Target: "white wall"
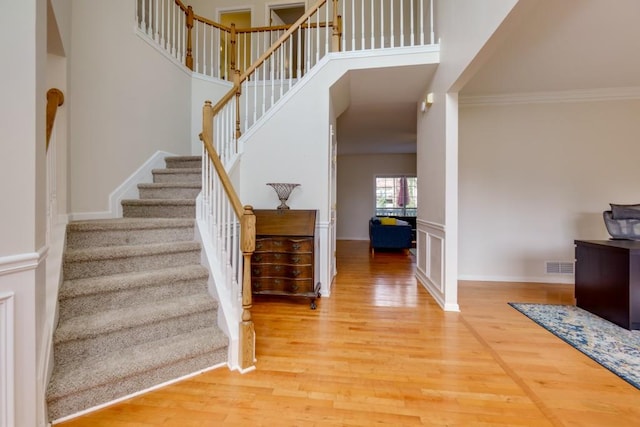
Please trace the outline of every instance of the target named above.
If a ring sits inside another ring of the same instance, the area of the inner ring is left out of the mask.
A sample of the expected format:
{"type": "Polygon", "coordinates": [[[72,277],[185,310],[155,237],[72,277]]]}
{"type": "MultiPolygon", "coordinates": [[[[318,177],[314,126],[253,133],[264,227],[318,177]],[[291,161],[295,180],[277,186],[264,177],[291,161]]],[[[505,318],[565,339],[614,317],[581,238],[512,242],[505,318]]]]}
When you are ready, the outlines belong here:
{"type": "Polygon", "coordinates": [[[511,21],[516,22],[526,11],[525,5],[531,0],[495,0],[490,3],[471,0],[442,0],[435,3],[435,25],[441,48],[440,64],[427,91],[434,94],[434,103],[425,114],[417,113],[417,128],[418,198],[420,202],[418,210],[417,233],[417,276],[441,306],[448,310],[458,310],[457,300],[458,210],[458,166],[457,162],[458,138],[458,109],[457,92],[506,35],[511,21]],[[502,25],[503,32],[495,32],[502,25]]]}
{"type": "Polygon", "coordinates": [[[44,276],[46,265],[45,227],[46,223],[45,141],[46,13],[47,2],[43,0],[24,0],[19,2],[2,1],[0,18],[0,57],[8,61],[3,68],[0,89],[4,101],[0,108],[0,197],[3,201],[0,226],[0,312],[4,314],[0,322],[0,384],[0,421],[6,425],[29,426],[44,425],[43,412],[44,405],[43,382],[38,368],[42,353],[41,343],[45,311],[44,276]]]}
{"type": "Polygon", "coordinates": [[[315,1],[303,0],[190,0],[184,4],[190,4],[196,14],[218,22],[219,11],[247,10],[251,10],[252,27],[269,26],[268,5],[287,5],[303,3],[307,6],[315,4],[315,1]]]}
{"type": "Polygon", "coordinates": [[[573,277],[545,275],[545,261],[574,261],[574,239],[609,239],[602,217],[609,203],[636,203],[640,200],[637,187],[640,177],[637,161],[640,156],[640,146],[637,142],[640,134],[640,100],[558,103],[465,107],[461,109],[460,122],[460,239],[459,266],[461,278],[482,280],[557,281],[573,281],[573,277]]]}
{"type": "Polygon", "coordinates": [[[338,157],[337,164],[338,171],[337,186],[337,238],[345,240],[369,240],[368,221],[375,214],[375,175],[390,175],[401,174],[416,175],[416,154],[372,154],[370,155],[342,155],[338,157]]]}
{"type": "Polygon", "coordinates": [[[109,194],[153,154],[160,150],[177,154],[189,154],[191,150],[191,75],[156,51],[134,33],[134,1],[95,1],[73,2],[68,104],[71,116],[70,133],[70,195],[71,211],[75,213],[105,212],[108,208],[109,194]]]}
{"type": "Polygon", "coordinates": [[[191,153],[194,155],[201,155],[203,145],[199,138],[203,126],[202,111],[205,101],[211,101],[213,105],[233,87],[233,84],[229,82],[194,74],[191,83],[191,110],[193,113],[191,116],[191,134],[190,138],[191,144],[191,153]]]}

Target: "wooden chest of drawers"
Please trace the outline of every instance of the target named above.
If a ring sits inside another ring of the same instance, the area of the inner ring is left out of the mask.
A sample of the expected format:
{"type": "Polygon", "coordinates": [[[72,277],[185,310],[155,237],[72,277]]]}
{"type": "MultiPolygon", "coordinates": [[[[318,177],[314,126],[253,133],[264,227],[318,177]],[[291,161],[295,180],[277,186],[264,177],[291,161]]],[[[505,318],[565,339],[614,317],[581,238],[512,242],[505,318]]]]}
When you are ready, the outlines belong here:
{"type": "Polygon", "coordinates": [[[252,293],[258,295],[279,295],[302,296],[311,298],[311,308],[316,309],[316,298],[320,297],[320,283],[315,281],[315,271],[316,243],[315,232],[316,210],[255,210],[256,220],[256,240],[255,251],[251,258],[252,293]]]}

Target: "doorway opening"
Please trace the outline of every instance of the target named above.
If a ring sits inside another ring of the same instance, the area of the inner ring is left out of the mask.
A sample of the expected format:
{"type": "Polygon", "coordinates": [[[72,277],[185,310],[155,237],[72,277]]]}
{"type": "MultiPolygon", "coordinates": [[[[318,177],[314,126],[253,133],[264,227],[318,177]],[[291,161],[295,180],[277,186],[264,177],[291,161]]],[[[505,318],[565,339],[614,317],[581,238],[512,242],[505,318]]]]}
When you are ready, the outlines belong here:
{"type": "MultiPolygon", "coordinates": [[[[237,29],[251,28],[252,23],[251,10],[235,10],[220,12],[219,20],[222,25],[229,27],[234,24],[237,29]]],[[[242,73],[251,65],[251,60],[250,56],[251,48],[251,37],[245,37],[238,35],[240,43],[236,43],[236,47],[238,51],[236,55],[235,67],[242,73]]],[[[224,59],[220,61],[220,75],[225,77],[228,80],[232,80],[232,68],[231,41],[228,37],[220,40],[220,49],[224,59]]]]}

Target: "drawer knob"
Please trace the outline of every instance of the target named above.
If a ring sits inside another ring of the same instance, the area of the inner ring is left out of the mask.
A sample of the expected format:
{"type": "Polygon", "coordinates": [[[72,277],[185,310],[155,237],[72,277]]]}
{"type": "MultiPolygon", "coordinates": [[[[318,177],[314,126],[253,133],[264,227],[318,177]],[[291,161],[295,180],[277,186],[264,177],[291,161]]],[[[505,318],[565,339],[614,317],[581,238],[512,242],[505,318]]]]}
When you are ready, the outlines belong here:
{"type": "Polygon", "coordinates": [[[300,262],[301,258],[299,257],[293,257],[292,260],[292,262],[297,264],[298,263],[300,262]]]}
{"type": "Polygon", "coordinates": [[[302,273],[298,270],[294,270],[292,271],[292,275],[293,277],[297,277],[302,273]]]}
{"type": "Polygon", "coordinates": [[[297,284],[293,284],[291,287],[291,289],[293,292],[297,292],[299,290],[299,286],[297,284]]]}
{"type": "Polygon", "coordinates": [[[298,243],[294,243],[292,246],[294,250],[299,250],[301,247],[302,246],[298,243]]]}

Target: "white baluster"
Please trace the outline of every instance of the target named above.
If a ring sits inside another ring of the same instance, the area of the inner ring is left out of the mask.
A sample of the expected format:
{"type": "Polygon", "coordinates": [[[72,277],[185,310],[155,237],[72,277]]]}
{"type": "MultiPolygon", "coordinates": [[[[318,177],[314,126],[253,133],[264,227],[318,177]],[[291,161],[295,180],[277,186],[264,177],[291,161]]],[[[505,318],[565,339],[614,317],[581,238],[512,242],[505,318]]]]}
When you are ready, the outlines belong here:
{"type": "Polygon", "coordinates": [[[245,102],[244,117],[244,127],[243,132],[246,132],[249,127],[249,107],[248,100],[249,98],[248,93],[249,75],[247,79],[243,84],[242,97],[243,97],[245,102]]]}
{"type": "Polygon", "coordinates": [[[258,99],[258,95],[257,91],[258,85],[258,79],[259,75],[258,74],[259,70],[257,69],[256,68],[252,74],[253,85],[254,89],[253,104],[253,117],[252,126],[257,121],[258,99]]]}
{"type": "Polygon", "coordinates": [[[355,50],[355,15],[356,13],[354,0],[352,0],[351,5],[351,14],[352,20],[351,24],[352,40],[351,51],[355,50]]]}
{"type": "Polygon", "coordinates": [[[152,40],[153,38],[153,5],[152,0],[148,0],[147,7],[148,7],[147,16],[147,34],[152,40]]]}
{"type": "Polygon", "coordinates": [[[305,74],[310,70],[311,66],[311,37],[312,33],[309,29],[310,25],[310,18],[311,20],[310,16],[307,20],[306,49],[306,67],[304,71],[304,75],[305,74]]]}
{"type": "Polygon", "coordinates": [[[165,11],[166,3],[163,2],[160,12],[160,40],[159,42],[162,47],[166,49],[165,42],[165,31],[166,33],[165,24],[165,11]]]}
{"type": "Polygon", "coordinates": [[[153,31],[153,36],[155,41],[158,42],[159,38],[159,34],[158,17],[159,15],[158,0],[154,0],[154,10],[153,31]]]}
{"type": "MultiPolygon", "coordinates": [[[[375,25],[374,16],[375,8],[373,2],[371,4],[371,26],[370,30],[371,36],[371,49],[375,49],[375,25]]],[[[382,8],[382,3],[381,6],[382,8]]]]}
{"type": "Polygon", "coordinates": [[[411,31],[410,40],[410,45],[413,46],[415,45],[414,30],[414,9],[415,5],[414,0],[410,0],[410,5],[411,9],[410,14],[410,33],[411,31]]]}
{"type": "Polygon", "coordinates": [[[366,49],[365,42],[365,5],[364,1],[366,0],[361,0],[361,16],[360,14],[361,22],[361,44],[360,48],[361,50],[365,50],[366,49]]]}
{"type": "Polygon", "coordinates": [[[404,45],[405,34],[404,31],[404,1],[406,0],[399,0],[400,2],[400,46],[403,47],[404,45]]]}
{"type": "Polygon", "coordinates": [[[434,17],[434,0],[431,0],[430,3],[430,44],[435,44],[435,38],[434,17]]]}
{"type": "Polygon", "coordinates": [[[270,98],[271,100],[270,104],[270,108],[274,105],[275,85],[275,65],[273,64],[275,53],[275,52],[268,58],[270,71],[271,89],[271,94],[270,98]]]}
{"type": "Polygon", "coordinates": [[[424,45],[425,42],[424,37],[425,32],[424,25],[424,1],[426,0],[419,0],[420,4],[420,30],[419,28],[420,34],[420,45],[424,45]]]}
{"type": "Polygon", "coordinates": [[[141,23],[142,29],[146,34],[147,31],[147,10],[146,12],[147,6],[147,1],[149,0],[142,0],[142,19],[141,23]]]}
{"type": "Polygon", "coordinates": [[[230,70],[229,64],[230,66],[229,58],[229,54],[230,54],[229,50],[230,42],[230,33],[226,32],[225,33],[224,55],[224,69],[225,79],[227,80],[231,80],[230,70]]]}
{"type": "MultiPolygon", "coordinates": [[[[192,57],[195,63],[194,70],[197,74],[201,72],[204,74],[204,62],[203,65],[203,71],[200,70],[200,61],[199,46],[200,22],[196,20],[194,23],[195,39],[195,45],[192,51],[192,57]]],[[[204,48],[204,33],[203,35],[203,50],[204,48]]],[[[204,32],[204,27],[203,30],[204,32]]]]}
{"type": "Polygon", "coordinates": [[[289,41],[289,51],[288,70],[288,74],[289,82],[288,86],[290,89],[292,84],[293,64],[293,37],[291,37],[289,41]]]}
{"type": "Polygon", "coordinates": [[[316,59],[315,63],[317,64],[319,62],[320,58],[320,13],[316,11],[316,28],[314,32],[315,33],[316,41],[316,59]]]}
{"type": "Polygon", "coordinates": [[[286,48],[286,40],[284,44],[279,47],[279,68],[280,90],[280,97],[281,99],[283,95],[284,85],[284,81],[285,75],[284,68],[285,64],[284,55],[286,48]]]}
{"type": "Polygon", "coordinates": [[[384,6],[386,2],[384,2],[384,1],[380,3],[380,47],[383,48],[385,47],[384,34],[385,29],[384,12],[384,6]]]}
{"type": "MultiPolygon", "coordinates": [[[[266,109],[266,63],[263,62],[260,67],[262,68],[262,112],[261,116],[265,113],[266,109]]],[[[266,42],[266,38],[265,36],[265,40],[266,42]]]]}
{"type": "Polygon", "coordinates": [[[395,47],[395,40],[394,19],[394,0],[391,0],[390,7],[390,32],[391,42],[390,47],[395,47]]]}
{"type": "Polygon", "coordinates": [[[214,77],[214,41],[215,37],[214,35],[217,28],[213,26],[210,26],[210,34],[209,41],[210,39],[209,60],[209,76],[214,77]]]}
{"type": "Polygon", "coordinates": [[[297,33],[298,31],[298,35],[296,45],[297,50],[296,67],[296,77],[298,80],[301,76],[302,60],[302,28],[298,28],[297,33]]]}
{"type": "Polygon", "coordinates": [[[329,49],[330,33],[333,33],[330,30],[332,27],[328,25],[329,21],[329,13],[330,9],[329,5],[333,3],[329,0],[325,5],[325,32],[325,54],[329,54],[329,49]]]}

